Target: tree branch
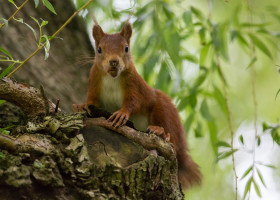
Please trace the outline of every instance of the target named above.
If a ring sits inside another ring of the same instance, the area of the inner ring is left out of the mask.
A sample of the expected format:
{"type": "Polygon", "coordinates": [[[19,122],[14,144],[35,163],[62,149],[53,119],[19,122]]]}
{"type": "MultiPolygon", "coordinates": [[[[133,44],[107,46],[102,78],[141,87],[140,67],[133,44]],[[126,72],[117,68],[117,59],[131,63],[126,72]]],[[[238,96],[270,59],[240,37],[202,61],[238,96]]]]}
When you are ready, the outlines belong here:
{"type": "Polygon", "coordinates": [[[159,154],[169,160],[171,160],[175,159],[175,155],[174,150],[171,145],[171,144],[164,141],[164,140],[157,136],[153,134],[149,134],[141,132],[127,126],[122,126],[118,128],[116,128],[112,126],[112,122],[110,122],[103,118],[88,118],[84,120],[84,124],[85,126],[89,126],[94,125],[103,127],[116,132],[126,137],[136,143],[139,144],[148,150],[157,150],[159,154]]]}
{"type": "Polygon", "coordinates": [[[40,91],[32,87],[26,86],[26,85],[14,82],[10,79],[6,78],[2,78],[1,80],[0,78],[0,99],[9,101],[9,102],[13,103],[21,108],[25,114],[27,118],[31,119],[37,116],[39,116],[47,114],[46,110],[54,110],[53,106],[51,102],[50,101],[48,106],[46,104],[43,97],[41,96],[40,91]]]}

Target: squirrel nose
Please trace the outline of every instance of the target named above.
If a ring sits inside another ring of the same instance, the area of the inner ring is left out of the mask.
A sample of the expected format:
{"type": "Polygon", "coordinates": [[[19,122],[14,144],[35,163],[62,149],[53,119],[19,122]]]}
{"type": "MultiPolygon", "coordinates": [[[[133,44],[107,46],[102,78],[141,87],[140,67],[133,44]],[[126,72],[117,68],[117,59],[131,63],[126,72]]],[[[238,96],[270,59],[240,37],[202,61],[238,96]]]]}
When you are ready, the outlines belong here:
{"type": "Polygon", "coordinates": [[[119,61],[117,60],[110,60],[109,62],[112,67],[117,67],[119,63],[119,61]]]}

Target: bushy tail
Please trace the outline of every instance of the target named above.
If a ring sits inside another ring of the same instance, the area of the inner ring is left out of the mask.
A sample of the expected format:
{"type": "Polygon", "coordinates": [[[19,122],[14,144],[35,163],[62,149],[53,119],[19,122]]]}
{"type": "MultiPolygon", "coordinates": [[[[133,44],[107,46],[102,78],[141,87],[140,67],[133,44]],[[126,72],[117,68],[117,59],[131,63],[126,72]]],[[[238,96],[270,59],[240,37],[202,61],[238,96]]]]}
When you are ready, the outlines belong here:
{"type": "Polygon", "coordinates": [[[191,186],[198,185],[202,182],[201,181],[202,176],[198,166],[192,159],[185,149],[184,150],[178,151],[175,153],[178,155],[176,155],[178,162],[178,177],[180,182],[181,182],[183,189],[187,189],[191,187],[191,186]]]}

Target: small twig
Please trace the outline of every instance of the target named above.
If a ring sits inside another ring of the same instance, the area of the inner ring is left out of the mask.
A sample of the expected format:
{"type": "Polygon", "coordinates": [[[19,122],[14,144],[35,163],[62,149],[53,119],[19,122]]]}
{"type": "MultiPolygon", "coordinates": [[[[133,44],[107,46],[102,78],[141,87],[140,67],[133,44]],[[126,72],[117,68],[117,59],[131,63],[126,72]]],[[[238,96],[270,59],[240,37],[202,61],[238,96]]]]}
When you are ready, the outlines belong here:
{"type": "Polygon", "coordinates": [[[220,72],[222,78],[223,88],[224,95],[226,106],[227,115],[229,128],[230,129],[231,139],[231,145],[232,157],[233,169],[235,180],[235,200],[237,200],[238,188],[237,184],[238,180],[235,164],[234,150],[233,145],[233,140],[234,132],[232,122],[231,109],[230,111],[228,96],[226,85],[226,81],[225,76],[221,67],[220,64],[219,56],[217,54],[217,63],[218,69],[220,72]]]}
{"type": "MultiPolygon", "coordinates": [[[[13,14],[7,21],[10,21],[22,8],[26,3],[28,3],[29,0],[26,0],[13,14]]],[[[6,24],[4,23],[2,24],[0,24],[0,29],[6,24]]]]}
{"type": "Polygon", "coordinates": [[[17,63],[21,63],[21,61],[11,60],[6,60],[0,59],[0,62],[10,62],[17,63]]]}
{"type": "MultiPolygon", "coordinates": [[[[62,29],[71,22],[72,19],[82,10],[90,4],[93,0],[90,0],[79,9],[64,23],[52,36],[49,40],[50,41],[60,32],[61,32],[62,29]]],[[[45,43],[38,47],[37,50],[36,50],[27,58],[17,67],[11,72],[6,76],[9,77],[14,73],[28,61],[42,49],[46,44],[46,41],[45,43]]]]}
{"type": "Polygon", "coordinates": [[[40,91],[42,98],[44,101],[46,112],[47,115],[49,112],[49,104],[48,99],[44,91],[44,89],[42,85],[40,85],[39,89],[40,87],[40,91]]]}
{"type": "Polygon", "coordinates": [[[57,99],[55,110],[55,113],[57,113],[59,107],[60,99],[57,99]]]}
{"type": "MultiPolygon", "coordinates": [[[[258,115],[258,110],[257,106],[258,106],[256,94],[256,72],[255,63],[254,63],[251,70],[252,72],[251,77],[252,75],[252,92],[254,108],[254,139],[252,149],[253,153],[252,168],[252,177],[253,179],[255,174],[256,156],[256,142],[259,136],[258,135],[257,127],[258,115]]],[[[249,0],[248,0],[247,5],[248,3],[249,13],[249,20],[252,25],[253,23],[252,6],[252,2],[249,0]]],[[[250,58],[253,59],[251,58],[255,57],[255,46],[253,42],[251,42],[250,49],[250,58]]],[[[249,190],[249,199],[251,199],[251,190],[249,190]]],[[[250,27],[249,31],[252,32],[252,27],[250,27]]]]}

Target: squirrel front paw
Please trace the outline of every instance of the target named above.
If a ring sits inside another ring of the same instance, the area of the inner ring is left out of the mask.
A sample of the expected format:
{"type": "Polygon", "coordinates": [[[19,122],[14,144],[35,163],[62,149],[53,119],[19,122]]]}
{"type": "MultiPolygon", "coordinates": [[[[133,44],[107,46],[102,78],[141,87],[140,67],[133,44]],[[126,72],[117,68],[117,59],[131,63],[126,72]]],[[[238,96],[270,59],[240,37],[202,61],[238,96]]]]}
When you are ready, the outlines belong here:
{"type": "Polygon", "coordinates": [[[150,125],[149,127],[148,125],[147,132],[153,134],[154,134],[162,138],[166,141],[169,142],[170,140],[170,134],[165,132],[164,128],[163,127],[150,125]]]}
{"type": "Polygon", "coordinates": [[[112,124],[112,125],[117,128],[118,127],[123,125],[127,123],[125,122],[127,122],[129,118],[129,114],[126,112],[120,110],[115,112],[109,117],[108,121],[114,122],[112,124]]]}

